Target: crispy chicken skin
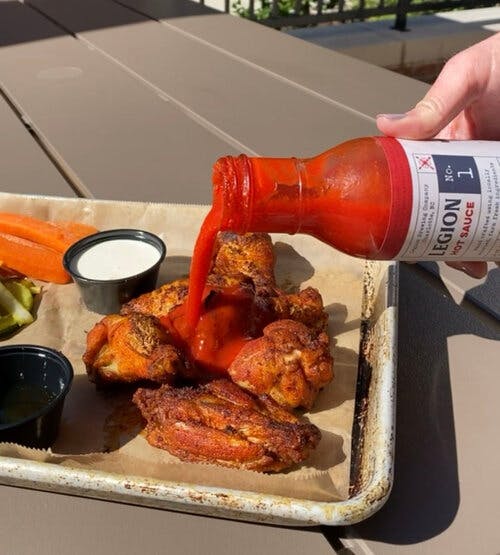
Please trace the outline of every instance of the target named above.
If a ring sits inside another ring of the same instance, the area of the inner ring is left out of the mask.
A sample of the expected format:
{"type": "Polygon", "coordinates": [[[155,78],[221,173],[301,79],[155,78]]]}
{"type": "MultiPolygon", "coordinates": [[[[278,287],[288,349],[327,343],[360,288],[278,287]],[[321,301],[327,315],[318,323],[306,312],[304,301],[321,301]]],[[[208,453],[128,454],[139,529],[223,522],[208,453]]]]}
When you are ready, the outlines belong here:
{"type": "Polygon", "coordinates": [[[242,282],[252,282],[258,295],[262,290],[266,291],[275,286],[274,268],[275,258],[271,237],[266,233],[249,233],[241,235],[231,232],[223,232],[218,234],[215,246],[215,254],[208,281],[209,285],[217,287],[225,287],[233,285],[238,285],[242,282]]]}
{"type": "Polygon", "coordinates": [[[134,313],[140,313],[150,315],[159,318],[167,315],[173,309],[181,304],[185,300],[188,290],[188,278],[176,280],[172,282],[165,284],[151,292],[143,294],[123,305],[119,313],[123,315],[134,313]]]}
{"type": "Polygon", "coordinates": [[[275,320],[288,319],[300,322],[309,328],[319,332],[327,330],[328,315],[324,309],[322,298],[318,291],[310,286],[297,293],[285,294],[276,289],[275,296],[270,298],[270,304],[275,320]]]}
{"type": "Polygon", "coordinates": [[[229,380],[217,380],[201,386],[177,388],[164,385],[155,390],[139,388],[132,398],[147,422],[146,437],[151,445],[168,451],[182,460],[192,462],[209,462],[225,466],[265,472],[277,472],[288,468],[304,460],[320,441],[320,432],[314,425],[300,422],[294,415],[276,405],[273,401],[265,396],[255,399],[229,380]]]}
{"type": "Polygon", "coordinates": [[[228,369],[229,375],[234,382],[244,389],[258,395],[267,394],[281,406],[291,409],[299,407],[311,408],[318,393],[333,377],[333,360],[330,354],[328,336],[325,332],[316,333],[301,323],[291,320],[279,320],[264,327],[263,336],[244,345],[228,369]]]}
{"type": "Polygon", "coordinates": [[[176,348],[168,343],[167,333],[154,317],[138,313],[134,313],[127,315],[110,315],[105,317],[91,329],[87,336],[87,347],[83,357],[90,380],[99,385],[121,382],[128,383],[143,380],[148,380],[159,383],[172,383],[176,375],[185,368],[185,363],[181,355],[176,348]]]}

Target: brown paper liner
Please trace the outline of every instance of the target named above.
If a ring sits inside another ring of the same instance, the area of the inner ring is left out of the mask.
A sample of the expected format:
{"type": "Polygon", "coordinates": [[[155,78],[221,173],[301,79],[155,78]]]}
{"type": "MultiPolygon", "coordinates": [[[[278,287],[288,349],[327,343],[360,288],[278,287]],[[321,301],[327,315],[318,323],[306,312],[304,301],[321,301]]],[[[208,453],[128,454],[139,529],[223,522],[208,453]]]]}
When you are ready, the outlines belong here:
{"type": "MultiPolygon", "coordinates": [[[[329,315],[329,329],[335,363],[335,380],[321,392],[312,410],[303,416],[319,427],[322,433],[320,445],[303,464],[285,473],[270,475],[203,464],[183,463],[169,453],[149,446],[141,432],[141,418],[130,400],[132,391],[99,391],[88,381],[81,357],[85,349],[86,332],[103,317],[84,309],[76,284],[60,285],[42,283],[42,294],[35,322],[8,339],[1,341],[0,345],[27,343],[44,345],[62,351],[73,364],[75,375],[73,384],[65,403],[59,435],[51,451],[38,451],[11,444],[0,444],[0,456],[110,472],[133,478],[134,476],[279,495],[321,501],[343,500],[348,496],[351,440],[358,358],[359,330],[361,310],[363,262],[339,253],[311,237],[273,235],[277,257],[276,272],[278,284],[288,290],[312,285],[320,290],[329,315]]],[[[187,274],[194,241],[208,207],[199,206],[120,202],[33,197],[0,193],[0,210],[27,214],[50,220],[76,220],[94,225],[100,230],[129,227],[151,231],[161,236],[167,246],[167,257],[161,269],[158,285],[187,274]]]]}

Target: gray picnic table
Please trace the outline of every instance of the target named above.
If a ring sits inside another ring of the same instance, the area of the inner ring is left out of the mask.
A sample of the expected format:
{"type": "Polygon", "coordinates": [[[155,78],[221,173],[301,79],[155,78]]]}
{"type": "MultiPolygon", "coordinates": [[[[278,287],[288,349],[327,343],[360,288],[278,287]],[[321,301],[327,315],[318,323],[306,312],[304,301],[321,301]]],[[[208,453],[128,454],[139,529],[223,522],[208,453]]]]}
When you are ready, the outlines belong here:
{"type": "MultiPolygon", "coordinates": [[[[208,204],[211,200],[211,165],[220,155],[241,153],[275,156],[311,156],[349,138],[377,133],[373,117],[380,112],[403,112],[427,90],[424,84],[186,0],[0,0],[0,190],[12,193],[119,200],[208,204]]],[[[498,439],[500,373],[499,356],[499,270],[492,268],[487,278],[478,282],[439,265],[401,265],[395,477],[392,494],[383,509],[366,521],[350,527],[291,528],[225,520],[9,486],[0,486],[0,532],[4,554],[105,553],[290,553],[420,554],[435,553],[499,553],[500,443],[498,439]]]]}

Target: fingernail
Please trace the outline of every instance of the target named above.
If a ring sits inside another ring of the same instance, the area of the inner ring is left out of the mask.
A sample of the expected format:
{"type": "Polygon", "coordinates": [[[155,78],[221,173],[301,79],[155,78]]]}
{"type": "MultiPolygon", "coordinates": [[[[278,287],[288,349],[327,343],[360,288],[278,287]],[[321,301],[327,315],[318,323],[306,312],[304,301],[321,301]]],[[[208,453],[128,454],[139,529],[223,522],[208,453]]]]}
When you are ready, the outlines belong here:
{"type": "Polygon", "coordinates": [[[399,120],[404,118],[408,115],[406,114],[380,114],[375,117],[380,118],[385,118],[391,120],[399,120]]]}

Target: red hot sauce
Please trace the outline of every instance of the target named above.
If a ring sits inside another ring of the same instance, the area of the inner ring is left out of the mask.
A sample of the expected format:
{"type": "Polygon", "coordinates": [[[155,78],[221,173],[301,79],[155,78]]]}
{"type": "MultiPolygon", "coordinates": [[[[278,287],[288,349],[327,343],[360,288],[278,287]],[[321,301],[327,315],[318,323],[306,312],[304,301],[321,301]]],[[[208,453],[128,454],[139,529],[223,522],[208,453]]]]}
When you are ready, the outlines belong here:
{"type": "Polygon", "coordinates": [[[500,176],[500,143],[491,141],[408,141],[385,137],[365,137],[345,142],[313,158],[253,158],[245,156],[220,158],[216,163],[213,172],[213,206],[203,224],[195,246],[191,267],[185,324],[194,331],[201,313],[201,302],[204,286],[210,267],[215,239],[218,231],[300,233],[309,234],[349,255],[370,259],[429,260],[500,260],[500,218],[494,218],[493,213],[498,207],[487,205],[487,187],[500,191],[499,178],[491,184],[491,175],[500,176]],[[476,231],[485,237],[474,240],[476,231]]]}

